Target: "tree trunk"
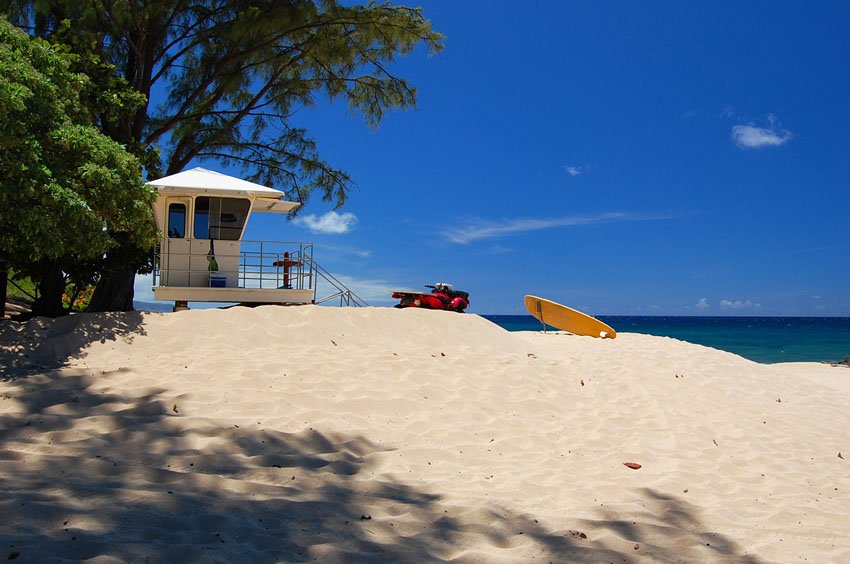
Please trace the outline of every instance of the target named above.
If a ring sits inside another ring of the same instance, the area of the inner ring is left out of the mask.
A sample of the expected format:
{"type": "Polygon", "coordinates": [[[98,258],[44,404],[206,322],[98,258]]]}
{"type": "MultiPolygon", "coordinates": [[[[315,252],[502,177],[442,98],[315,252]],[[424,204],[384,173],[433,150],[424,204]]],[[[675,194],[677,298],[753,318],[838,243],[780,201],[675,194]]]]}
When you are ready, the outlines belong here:
{"type": "Polygon", "coordinates": [[[119,311],[133,311],[134,284],[136,271],[135,267],[124,266],[103,275],[98,282],[87,311],[92,312],[119,311]]]}
{"type": "Polygon", "coordinates": [[[48,264],[44,266],[38,281],[38,295],[32,306],[32,316],[58,317],[66,315],[69,311],[63,307],[62,296],[65,290],[65,279],[61,268],[56,264],[48,264]]]}

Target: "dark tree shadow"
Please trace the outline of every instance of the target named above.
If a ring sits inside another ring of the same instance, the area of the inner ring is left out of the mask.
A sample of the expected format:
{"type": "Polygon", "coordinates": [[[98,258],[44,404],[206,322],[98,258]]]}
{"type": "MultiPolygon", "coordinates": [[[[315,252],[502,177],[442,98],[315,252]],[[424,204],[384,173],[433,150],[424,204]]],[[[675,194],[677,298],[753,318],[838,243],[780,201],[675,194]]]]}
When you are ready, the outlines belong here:
{"type": "Polygon", "coordinates": [[[49,369],[59,368],[72,358],[78,357],[82,350],[93,343],[121,340],[132,342],[135,336],[144,335],[143,312],[123,312],[119,313],[74,313],[64,317],[52,318],[37,317],[26,322],[6,320],[0,324],[0,377],[7,380],[49,369]]]}
{"type": "Polygon", "coordinates": [[[592,521],[577,521],[576,530],[550,530],[541,519],[493,505],[479,508],[457,507],[431,492],[372,473],[375,456],[392,448],[372,442],[368,437],[308,430],[292,433],[250,425],[226,424],[182,415],[179,407],[166,399],[168,390],[148,389],[141,395],[98,391],[91,372],[68,367],[47,369],[76,354],[94,339],[131,339],[141,318],[132,314],[109,325],[99,316],[54,320],[54,326],[3,334],[3,359],[24,364],[3,372],[0,403],[0,558],[26,563],[100,558],[109,561],[144,562],[220,561],[269,562],[332,561],[355,562],[485,561],[496,552],[505,560],[577,562],[627,562],[649,557],[663,561],[680,561],[707,553],[681,549],[710,543],[716,559],[753,562],[734,541],[706,530],[697,517],[699,510],[680,499],[647,489],[644,496],[656,512],[651,534],[612,512],[592,521]],[[71,345],[58,350],[54,336],[72,334],[71,345]],[[641,552],[631,550],[631,543],[641,544],[641,552]]]}
{"type": "Polygon", "coordinates": [[[597,530],[608,530],[617,541],[616,545],[626,552],[630,549],[636,551],[641,558],[650,558],[656,561],[683,562],[712,561],[756,563],[760,561],[732,539],[709,529],[699,518],[700,508],[680,497],[667,494],[651,488],[642,488],[643,504],[648,511],[644,518],[625,518],[611,510],[599,511],[603,515],[600,519],[585,521],[586,525],[597,530]]]}

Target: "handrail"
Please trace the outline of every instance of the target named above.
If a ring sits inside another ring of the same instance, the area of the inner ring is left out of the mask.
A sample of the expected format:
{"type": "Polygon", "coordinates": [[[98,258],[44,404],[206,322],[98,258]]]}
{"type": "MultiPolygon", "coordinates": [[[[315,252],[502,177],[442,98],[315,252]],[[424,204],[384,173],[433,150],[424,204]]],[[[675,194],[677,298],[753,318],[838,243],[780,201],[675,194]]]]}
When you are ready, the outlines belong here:
{"type": "Polygon", "coordinates": [[[316,304],[324,303],[339,297],[340,299],[340,306],[368,307],[368,303],[329,272],[314,261],[312,261],[314,269],[317,274],[317,283],[319,275],[337,290],[336,292],[320,299],[315,300],[316,304]]]}

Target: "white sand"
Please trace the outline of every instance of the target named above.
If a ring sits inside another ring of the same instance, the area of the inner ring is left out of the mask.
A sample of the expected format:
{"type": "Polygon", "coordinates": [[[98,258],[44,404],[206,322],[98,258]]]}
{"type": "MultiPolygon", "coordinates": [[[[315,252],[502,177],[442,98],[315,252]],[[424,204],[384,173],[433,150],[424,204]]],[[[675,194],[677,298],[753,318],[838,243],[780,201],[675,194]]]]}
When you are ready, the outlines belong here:
{"type": "Polygon", "coordinates": [[[446,560],[494,562],[559,561],[850,561],[850,369],[816,364],[758,365],[731,354],[670,339],[628,333],[607,341],[561,334],[509,333],[477,316],[418,310],[305,307],[187,311],[175,314],[79,315],[64,319],[3,325],[0,335],[0,561],[14,555],[20,563],[79,558],[97,561],[413,561],[446,560]]]}

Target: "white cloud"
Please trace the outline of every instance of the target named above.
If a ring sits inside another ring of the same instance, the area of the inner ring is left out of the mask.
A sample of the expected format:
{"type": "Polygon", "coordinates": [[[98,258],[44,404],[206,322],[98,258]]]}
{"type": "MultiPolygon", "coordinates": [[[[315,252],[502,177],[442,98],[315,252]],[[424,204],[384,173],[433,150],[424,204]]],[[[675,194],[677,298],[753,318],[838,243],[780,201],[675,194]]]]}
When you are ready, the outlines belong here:
{"type": "Polygon", "coordinates": [[[723,299],[720,303],[721,308],[725,309],[738,310],[742,310],[757,309],[761,308],[761,304],[753,302],[750,300],[743,301],[739,299],[734,301],[723,299]]]}
{"type": "Polygon", "coordinates": [[[656,220],[673,218],[672,215],[647,216],[620,212],[614,212],[590,216],[575,216],[543,219],[529,218],[521,218],[498,221],[475,220],[469,226],[447,228],[442,231],[441,235],[451,243],[467,244],[473,241],[498,237],[514,233],[543,230],[553,228],[587,225],[615,222],[656,220]]]}
{"type": "Polygon", "coordinates": [[[731,136],[738,147],[748,149],[783,145],[792,139],[792,133],[779,125],[777,118],[771,114],[768,117],[769,126],[765,128],[752,125],[737,125],[733,126],[731,136]]]}
{"type": "Polygon", "coordinates": [[[704,311],[710,308],[710,304],[708,302],[707,298],[701,298],[698,302],[694,307],[699,310],[704,311]]]}
{"type": "Polygon", "coordinates": [[[564,165],[563,168],[570,176],[574,177],[579,175],[583,172],[583,167],[579,166],[571,165],[564,165]]]}
{"type": "Polygon", "coordinates": [[[334,211],[330,211],[321,216],[309,215],[298,217],[294,220],[294,224],[305,226],[314,233],[331,234],[342,234],[351,231],[354,227],[357,221],[356,216],[352,213],[348,212],[339,214],[334,211]]]}

